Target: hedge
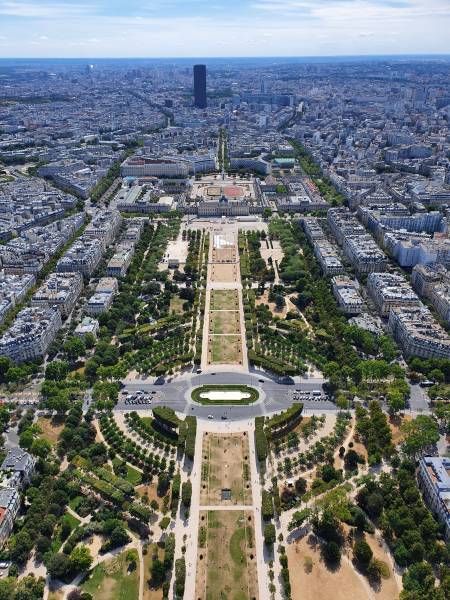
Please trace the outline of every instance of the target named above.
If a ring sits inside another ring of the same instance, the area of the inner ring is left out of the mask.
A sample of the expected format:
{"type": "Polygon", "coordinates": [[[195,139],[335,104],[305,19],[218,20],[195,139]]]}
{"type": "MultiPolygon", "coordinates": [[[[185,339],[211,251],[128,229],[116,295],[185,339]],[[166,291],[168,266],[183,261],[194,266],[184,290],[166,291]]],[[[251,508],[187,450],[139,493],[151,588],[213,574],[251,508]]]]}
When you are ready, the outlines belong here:
{"type": "Polygon", "coordinates": [[[173,430],[173,429],[177,429],[180,425],[181,421],[176,415],[173,409],[163,406],[160,406],[153,408],[153,414],[157,423],[164,427],[168,427],[173,430]]]}
{"type": "Polygon", "coordinates": [[[186,570],[185,557],[175,560],[175,579],[174,586],[175,598],[182,599],[184,595],[186,575],[186,570]]]}
{"type": "Polygon", "coordinates": [[[93,472],[101,479],[111,484],[122,492],[128,496],[134,494],[134,486],[126,480],[113,474],[110,470],[102,467],[96,468],[93,472]]]}
{"type": "Polygon", "coordinates": [[[185,420],[186,433],[185,442],[185,454],[190,460],[194,460],[195,450],[196,435],[197,425],[197,421],[196,417],[192,416],[187,416],[185,420]]]}
{"type": "Polygon", "coordinates": [[[302,402],[294,404],[288,409],[277,415],[275,415],[268,420],[266,424],[266,434],[269,439],[278,436],[283,435],[296,426],[300,421],[302,417],[303,406],[302,402]]]}
{"type": "Polygon", "coordinates": [[[274,516],[274,510],[272,494],[264,489],[262,491],[262,515],[265,520],[271,520],[274,516]]]}
{"type": "Polygon", "coordinates": [[[133,503],[130,507],[129,511],[132,515],[145,522],[148,522],[150,518],[151,514],[151,512],[148,508],[143,505],[139,503],[133,503]]]}
{"type": "Polygon", "coordinates": [[[172,488],[171,495],[171,509],[172,511],[176,511],[178,504],[180,493],[181,481],[181,477],[179,473],[177,473],[173,478],[172,488]]]}
{"type": "Polygon", "coordinates": [[[190,506],[191,505],[192,489],[192,485],[190,480],[185,481],[187,482],[183,482],[181,495],[183,504],[186,508],[190,506]]]}
{"type": "Polygon", "coordinates": [[[255,443],[256,453],[257,457],[260,462],[265,462],[267,458],[268,454],[268,444],[266,436],[264,429],[264,417],[260,416],[255,418],[255,443]]]}

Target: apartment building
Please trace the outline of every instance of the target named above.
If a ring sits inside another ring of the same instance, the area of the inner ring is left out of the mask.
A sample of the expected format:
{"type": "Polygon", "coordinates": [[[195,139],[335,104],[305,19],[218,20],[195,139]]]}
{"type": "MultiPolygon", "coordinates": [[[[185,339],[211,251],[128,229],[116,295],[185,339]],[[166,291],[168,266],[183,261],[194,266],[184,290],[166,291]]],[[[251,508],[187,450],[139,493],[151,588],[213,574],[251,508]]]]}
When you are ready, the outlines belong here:
{"type": "Polygon", "coordinates": [[[128,245],[122,244],[117,247],[116,251],[110,260],[107,265],[106,271],[108,276],[115,277],[123,277],[126,273],[131,262],[134,252],[134,246],[129,244],[128,245]]]}
{"type": "Polygon", "coordinates": [[[342,247],[344,240],[349,237],[366,236],[366,230],[358,221],[354,215],[347,208],[335,208],[329,210],[327,214],[327,219],[330,229],[338,244],[342,247]]]}
{"type": "Polygon", "coordinates": [[[71,273],[52,273],[34,294],[31,301],[31,305],[47,308],[54,306],[58,307],[63,317],[67,317],[72,310],[82,290],[83,284],[82,276],[78,271],[71,273]]]}
{"type": "Polygon", "coordinates": [[[313,247],[314,253],[324,274],[328,276],[340,274],[344,272],[344,267],[333,245],[325,239],[317,239],[315,242],[313,247]]]}
{"type": "Polygon", "coordinates": [[[435,456],[422,457],[419,463],[418,480],[426,503],[430,509],[444,527],[446,541],[450,540],[450,459],[446,457],[435,456]]]}
{"type": "Polygon", "coordinates": [[[370,235],[364,234],[345,238],[343,244],[343,250],[350,262],[352,266],[359,274],[375,272],[382,272],[386,270],[388,263],[387,257],[384,253],[378,246],[370,235]]]}
{"type": "Polygon", "coordinates": [[[98,213],[87,226],[85,229],[84,236],[89,239],[97,239],[101,241],[105,249],[108,246],[114,241],[118,234],[122,223],[122,218],[119,211],[115,210],[105,210],[98,213]]]}
{"type": "Polygon", "coordinates": [[[118,291],[118,281],[113,277],[105,277],[100,279],[98,284],[97,284],[95,292],[88,301],[86,305],[86,313],[90,315],[99,315],[108,310],[112,304],[114,297],[118,291]]]}
{"type": "Polygon", "coordinates": [[[101,261],[103,250],[102,242],[96,238],[91,238],[84,236],[79,237],[59,260],[57,264],[57,271],[61,273],[64,272],[78,272],[86,277],[90,277],[101,261]]]}
{"type": "Polygon", "coordinates": [[[302,217],[299,222],[302,226],[306,236],[310,243],[313,244],[317,240],[324,239],[325,235],[319,221],[316,217],[302,217]]]}
{"type": "Polygon", "coordinates": [[[396,307],[415,306],[419,306],[421,303],[418,297],[404,277],[398,274],[384,273],[370,273],[367,279],[367,291],[374,303],[379,313],[383,317],[388,317],[390,309],[396,307]]]}
{"type": "Polygon", "coordinates": [[[7,356],[15,362],[22,362],[39,357],[44,357],[50,344],[54,339],[62,324],[60,311],[56,308],[27,307],[19,312],[13,324],[0,339],[0,356],[7,356]]]}
{"type": "Polygon", "coordinates": [[[338,303],[344,314],[353,316],[361,313],[363,309],[363,300],[356,284],[352,279],[344,275],[336,276],[331,279],[333,293],[338,303]]]}
{"type": "Polygon", "coordinates": [[[4,545],[13,531],[14,523],[20,508],[20,495],[17,489],[11,488],[0,488],[0,546],[4,545]]]}
{"type": "Polygon", "coordinates": [[[35,468],[35,460],[29,453],[17,446],[9,449],[5,458],[0,468],[0,547],[4,545],[13,530],[15,520],[20,508],[20,489],[29,484],[35,468]]]}
{"type": "Polygon", "coordinates": [[[427,265],[418,264],[412,269],[411,278],[412,285],[418,294],[426,298],[430,298],[431,290],[435,285],[444,281],[450,281],[450,275],[448,271],[444,266],[439,264],[427,265]]]}
{"type": "Polygon", "coordinates": [[[440,318],[448,324],[450,324],[450,283],[439,283],[434,286],[431,290],[430,299],[434,307],[440,318]]]}
{"type": "Polygon", "coordinates": [[[388,324],[395,338],[407,356],[417,356],[424,359],[433,358],[450,358],[450,337],[446,332],[436,321],[427,307],[422,305],[418,306],[392,308],[390,311],[388,324]]]}

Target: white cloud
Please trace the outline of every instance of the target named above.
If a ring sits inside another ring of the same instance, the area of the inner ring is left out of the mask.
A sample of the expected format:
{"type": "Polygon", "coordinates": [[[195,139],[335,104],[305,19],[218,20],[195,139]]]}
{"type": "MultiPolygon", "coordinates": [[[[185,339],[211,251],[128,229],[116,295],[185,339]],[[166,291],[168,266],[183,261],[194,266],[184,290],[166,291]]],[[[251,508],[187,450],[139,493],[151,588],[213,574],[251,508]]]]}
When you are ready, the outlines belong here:
{"type": "Polygon", "coordinates": [[[32,38],[39,39],[39,56],[114,56],[118,57],[155,56],[292,56],[356,54],[424,53],[450,53],[450,40],[448,33],[450,22],[450,1],[443,0],[410,0],[410,7],[377,0],[260,0],[250,0],[253,12],[231,11],[227,19],[211,14],[205,9],[205,16],[199,17],[168,16],[164,9],[151,15],[102,16],[95,12],[98,4],[93,0],[90,8],[78,2],[62,5],[48,1],[38,5],[0,0],[0,16],[17,11],[21,17],[34,15],[42,20],[37,28],[34,20],[22,18],[2,19],[2,34],[7,35],[9,44],[2,44],[1,56],[29,56],[21,41],[32,38]],[[51,12],[51,18],[42,18],[51,12]],[[86,19],[86,10],[91,12],[86,19]]]}
{"type": "Polygon", "coordinates": [[[95,7],[91,5],[71,3],[67,4],[55,3],[41,3],[37,4],[29,2],[8,2],[0,2],[0,14],[11,17],[30,18],[42,18],[47,19],[66,18],[88,14],[95,12],[95,7]]]}

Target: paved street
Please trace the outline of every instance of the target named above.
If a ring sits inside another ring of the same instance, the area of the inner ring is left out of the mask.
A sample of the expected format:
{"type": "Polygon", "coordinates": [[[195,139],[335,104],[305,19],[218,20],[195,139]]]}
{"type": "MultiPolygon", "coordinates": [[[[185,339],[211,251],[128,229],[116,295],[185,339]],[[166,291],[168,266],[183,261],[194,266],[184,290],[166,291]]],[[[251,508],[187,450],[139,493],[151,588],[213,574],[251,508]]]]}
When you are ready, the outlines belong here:
{"type": "MultiPolygon", "coordinates": [[[[116,406],[116,410],[147,410],[153,406],[166,405],[179,412],[186,413],[202,418],[212,415],[217,418],[224,416],[228,419],[235,421],[286,409],[294,402],[294,395],[322,389],[323,379],[303,379],[292,384],[280,383],[263,375],[223,372],[217,372],[216,374],[208,373],[195,375],[190,379],[181,378],[166,382],[160,385],[142,380],[126,383],[124,390],[131,392],[139,390],[143,390],[150,393],[152,400],[152,404],[126,404],[124,400],[125,394],[122,394],[120,399],[116,406]],[[206,384],[244,384],[251,385],[261,390],[261,400],[252,405],[236,406],[202,406],[192,402],[190,398],[191,388],[206,384]]],[[[327,410],[336,410],[335,404],[325,399],[314,400],[311,396],[311,400],[301,400],[304,404],[306,410],[322,411],[327,410]]]]}
{"type": "Polygon", "coordinates": [[[430,400],[426,390],[427,389],[422,387],[418,384],[410,384],[410,396],[409,403],[411,412],[430,412],[430,400]]]}

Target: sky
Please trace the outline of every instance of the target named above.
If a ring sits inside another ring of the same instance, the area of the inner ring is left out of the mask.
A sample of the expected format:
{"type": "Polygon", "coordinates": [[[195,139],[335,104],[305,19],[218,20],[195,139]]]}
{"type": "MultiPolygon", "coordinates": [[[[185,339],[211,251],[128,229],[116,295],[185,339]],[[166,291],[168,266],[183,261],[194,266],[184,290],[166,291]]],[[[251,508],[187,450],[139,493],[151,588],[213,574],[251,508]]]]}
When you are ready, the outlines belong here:
{"type": "Polygon", "coordinates": [[[0,57],[156,57],[317,56],[403,54],[450,54],[450,0],[23,0],[0,0],[0,57]]]}

